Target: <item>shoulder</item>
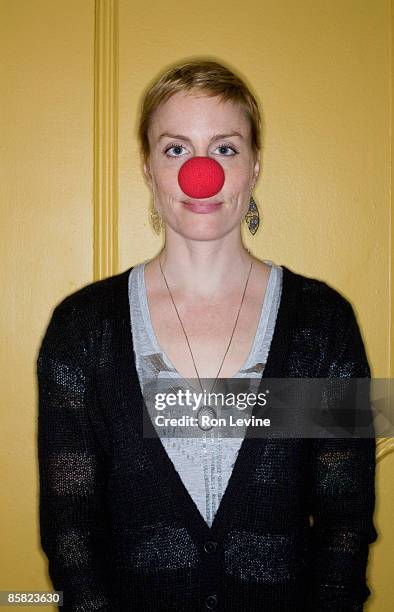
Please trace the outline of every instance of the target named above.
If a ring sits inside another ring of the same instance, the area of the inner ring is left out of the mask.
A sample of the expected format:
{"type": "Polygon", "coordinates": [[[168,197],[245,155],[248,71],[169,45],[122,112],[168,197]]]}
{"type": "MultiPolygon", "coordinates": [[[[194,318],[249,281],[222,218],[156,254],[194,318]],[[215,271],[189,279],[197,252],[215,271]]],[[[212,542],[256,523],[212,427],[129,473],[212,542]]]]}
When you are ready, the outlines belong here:
{"type": "Polygon", "coordinates": [[[115,275],[86,284],[70,294],[61,299],[54,307],[53,311],[58,316],[75,314],[75,316],[85,314],[92,316],[96,315],[101,316],[106,316],[122,309],[128,301],[128,280],[129,274],[132,268],[128,269],[115,275]]]}
{"type": "Polygon", "coordinates": [[[282,265],[283,273],[283,288],[284,306],[291,331],[291,341],[292,347],[299,357],[299,363],[306,362],[308,372],[312,368],[321,376],[325,376],[327,372],[343,372],[348,371],[364,373],[368,371],[368,367],[363,340],[355,312],[350,301],[331,285],[320,279],[297,273],[282,265]]]}
{"type": "Polygon", "coordinates": [[[82,349],[93,342],[101,332],[103,320],[116,319],[126,322],[129,315],[128,298],[128,279],[131,268],[122,272],[87,284],[62,298],[52,309],[44,335],[41,342],[40,353],[47,349],[55,350],[57,346],[72,347],[78,346],[82,349]]]}
{"type": "Polygon", "coordinates": [[[353,307],[349,300],[330,284],[321,279],[298,273],[286,266],[282,266],[283,272],[283,288],[287,296],[292,298],[293,306],[300,318],[307,318],[311,323],[314,321],[328,324],[337,325],[343,324],[351,318],[354,314],[353,307]]]}

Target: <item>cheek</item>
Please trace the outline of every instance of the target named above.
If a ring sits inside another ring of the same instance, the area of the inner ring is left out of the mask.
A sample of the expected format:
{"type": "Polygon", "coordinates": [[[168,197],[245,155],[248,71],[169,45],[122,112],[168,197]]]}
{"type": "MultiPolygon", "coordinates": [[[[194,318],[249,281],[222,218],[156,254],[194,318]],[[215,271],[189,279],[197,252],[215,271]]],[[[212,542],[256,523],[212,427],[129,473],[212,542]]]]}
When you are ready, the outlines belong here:
{"type": "Polygon", "coordinates": [[[235,170],[226,174],[226,178],[223,189],[225,192],[235,194],[241,194],[249,191],[249,186],[250,182],[249,175],[246,169],[242,168],[243,169],[235,170]]]}
{"type": "Polygon", "coordinates": [[[159,190],[163,193],[174,197],[180,194],[180,188],[178,182],[178,173],[179,169],[175,167],[163,167],[158,170],[156,176],[156,182],[159,190]]]}

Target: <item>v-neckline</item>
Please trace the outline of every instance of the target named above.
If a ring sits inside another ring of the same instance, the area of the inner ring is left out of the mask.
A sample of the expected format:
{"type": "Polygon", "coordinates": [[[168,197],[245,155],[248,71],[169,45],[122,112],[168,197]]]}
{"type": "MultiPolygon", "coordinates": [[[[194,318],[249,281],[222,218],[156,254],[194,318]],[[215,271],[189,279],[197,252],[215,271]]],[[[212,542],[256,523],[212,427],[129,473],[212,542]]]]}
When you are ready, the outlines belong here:
{"type": "MultiPolygon", "coordinates": [[[[144,434],[140,422],[138,427],[143,436],[143,444],[162,482],[166,482],[172,495],[173,504],[179,509],[180,516],[197,541],[201,543],[208,539],[221,539],[231,520],[237,501],[241,498],[255,464],[269,441],[269,438],[253,437],[253,430],[251,424],[247,428],[229,479],[211,526],[204,519],[176,469],[153,425],[147,408],[145,404],[136,368],[133,346],[133,341],[128,291],[128,279],[131,268],[122,273],[124,278],[122,302],[124,307],[124,319],[127,323],[126,352],[131,363],[130,380],[133,387],[133,398],[135,402],[131,408],[136,416],[142,419],[149,431],[149,437],[144,434]]],[[[289,347],[289,333],[291,325],[291,317],[294,316],[296,297],[296,274],[282,264],[282,289],[276,322],[266,363],[261,376],[257,393],[261,391],[262,383],[268,378],[281,378],[287,375],[286,366],[286,358],[289,347]]],[[[256,414],[257,402],[252,410],[252,416],[256,414]]]]}
{"type": "MultiPolygon", "coordinates": [[[[176,378],[180,377],[182,383],[186,381],[189,383],[191,379],[186,379],[182,376],[169,357],[166,351],[163,350],[158,341],[153,325],[150,310],[145,280],[145,265],[149,260],[142,263],[139,271],[140,277],[138,281],[142,290],[142,294],[143,306],[142,310],[145,323],[149,330],[149,334],[156,351],[162,353],[164,359],[172,369],[168,374],[170,377],[175,374],[176,378]]],[[[278,267],[272,261],[268,260],[262,260],[266,263],[271,264],[268,279],[266,286],[263,300],[260,308],[260,312],[255,335],[249,351],[237,372],[227,378],[235,378],[240,372],[244,370],[255,352],[259,329],[263,318],[270,305],[267,298],[271,295],[272,285],[275,279],[274,271],[274,267],[278,267]]]]}

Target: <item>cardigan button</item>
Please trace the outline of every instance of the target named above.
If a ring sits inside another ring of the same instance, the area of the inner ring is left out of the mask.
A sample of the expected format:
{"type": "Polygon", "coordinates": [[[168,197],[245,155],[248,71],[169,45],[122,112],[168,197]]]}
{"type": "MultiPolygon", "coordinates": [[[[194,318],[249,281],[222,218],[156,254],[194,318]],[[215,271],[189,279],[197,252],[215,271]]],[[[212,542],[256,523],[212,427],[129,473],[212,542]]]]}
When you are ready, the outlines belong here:
{"type": "Polygon", "coordinates": [[[205,600],[205,605],[207,609],[212,610],[216,608],[217,606],[217,595],[209,595],[205,600]]]}
{"type": "Polygon", "coordinates": [[[204,545],[204,551],[209,554],[210,554],[214,553],[217,549],[218,545],[218,543],[214,541],[206,541],[204,545]]]}

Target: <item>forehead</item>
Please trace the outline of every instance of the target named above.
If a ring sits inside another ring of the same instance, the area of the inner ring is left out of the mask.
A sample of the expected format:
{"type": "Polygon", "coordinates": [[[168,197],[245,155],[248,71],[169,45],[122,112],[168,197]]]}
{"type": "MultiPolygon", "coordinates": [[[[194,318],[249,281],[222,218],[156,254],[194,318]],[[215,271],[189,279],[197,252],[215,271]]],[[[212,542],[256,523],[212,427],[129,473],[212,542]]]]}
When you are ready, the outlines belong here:
{"type": "Polygon", "coordinates": [[[229,133],[236,130],[247,137],[250,127],[249,122],[242,107],[232,101],[224,101],[217,96],[210,97],[202,92],[187,93],[183,92],[177,92],[157,108],[152,115],[149,128],[150,135],[154,138],[164,131],[183,134],[192,137],[207,133],[229,133]]]}

